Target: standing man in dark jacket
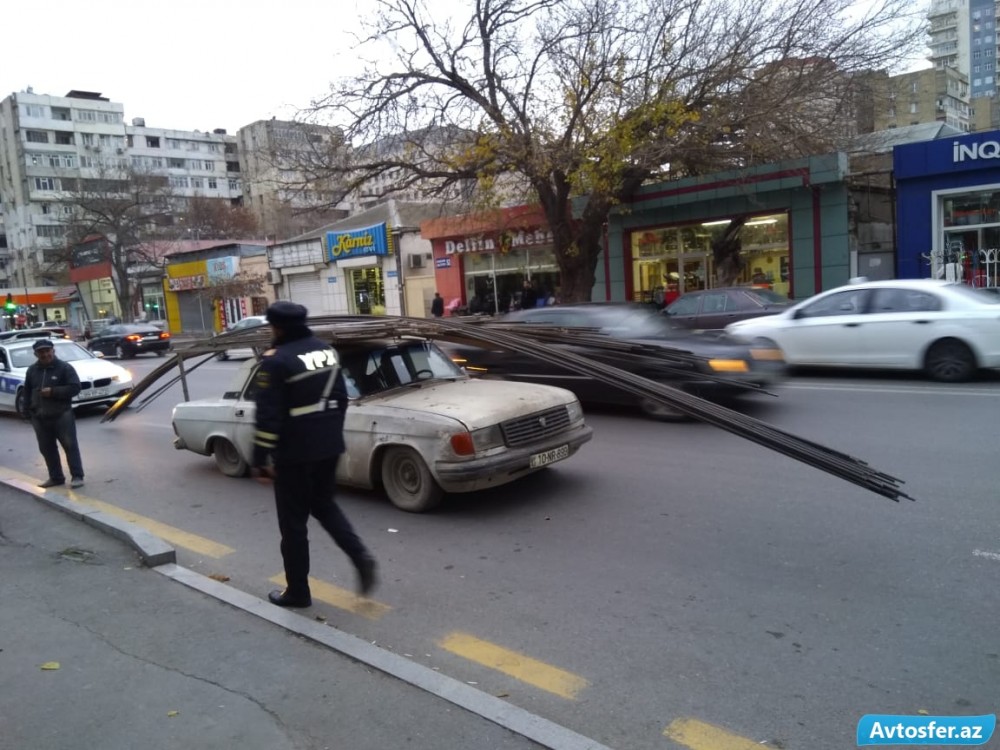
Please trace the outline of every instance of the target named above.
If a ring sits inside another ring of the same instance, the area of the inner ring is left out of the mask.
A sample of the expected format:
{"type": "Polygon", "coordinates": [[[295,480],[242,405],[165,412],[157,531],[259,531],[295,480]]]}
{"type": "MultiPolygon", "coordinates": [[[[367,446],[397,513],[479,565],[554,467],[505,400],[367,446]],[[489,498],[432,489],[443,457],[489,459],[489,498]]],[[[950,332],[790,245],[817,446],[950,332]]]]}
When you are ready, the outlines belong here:
{"type": "Polygon", "coordinates": [[[444,314],[444,301],[439,292],[436,291],[431,305],[431,313],[434,318],[441,318],[444,314]]]}
{"type": "Polygon", "coordinates": [[[71,476],[71,487],[81,487],[84,482],[84,472],[78,444],[72,400],[82,390],[77,372],[70,364],[58,359],[55,355],[53,342],[47,339],[38,339],[32,346],[37,360],[25,372],[24,399],[36,436],[39,449],[46,463],[49,479],[38,486],[45,488],[65,485],[65,476],[59,451],[59,444],[65,453],[71,476]]]}
{"type": "Polygon", "coordinates": [[[256,426],[252,474],[265,485],[273,481],[287,588],[270,592],[268,600],[281,607],[307,607],[312,604],[308,578],[310,566],[307,524],[310,515],[314,516],[356,567],[359,594],[366,595],[376,586],[376,562],[334,500],[336,467],[344,448],[343,425],[348,401],[345,383],[335,350],[314,336],[306,324],[307,308],[291,302],[278,300],[265,313],[273,334],[273,348],[263,354],[256,381],[256,426]]]}

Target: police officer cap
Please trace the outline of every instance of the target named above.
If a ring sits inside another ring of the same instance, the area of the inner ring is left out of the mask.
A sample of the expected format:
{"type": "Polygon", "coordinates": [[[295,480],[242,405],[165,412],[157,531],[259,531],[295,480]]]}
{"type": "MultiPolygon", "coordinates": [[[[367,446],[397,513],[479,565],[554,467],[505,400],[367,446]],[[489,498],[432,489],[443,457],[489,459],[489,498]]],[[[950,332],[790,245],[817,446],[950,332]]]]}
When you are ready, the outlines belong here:
{"type": "Polygon", "coordinates": [[[271,325],[281,326],[300,325],[305,324],[307,316],[307,310],[304,306],[288,301],[280,300],[270,305],[266,311],[266,319],[271,325]]]}
{"type": "Polygon", "coordinates": [[[48,339],[37,339],[33,344],[33,351],[38,351],[44,349],[51,349],[55,347],[52,341],[48,339]]]}

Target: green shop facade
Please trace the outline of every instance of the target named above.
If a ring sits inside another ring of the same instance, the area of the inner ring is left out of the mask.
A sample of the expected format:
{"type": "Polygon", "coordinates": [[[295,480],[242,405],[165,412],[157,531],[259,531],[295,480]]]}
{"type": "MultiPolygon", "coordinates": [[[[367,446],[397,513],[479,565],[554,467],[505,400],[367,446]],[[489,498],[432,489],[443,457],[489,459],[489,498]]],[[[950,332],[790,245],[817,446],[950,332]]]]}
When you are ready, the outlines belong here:
{"type": "Polygon", "coordinates": [[[593,300],[657,302],[665,292],[683,293],[718,286],[711,241],[721,236],[732,218],[747,218],[740,233],[741,253],[746,263],[738,283],[762,285],[798,300],[847,282],[858,262],[851,254],[847,155],[838,153],[644,186],[631,202],[616,208],[608,218],[606,251],[598,266],[593,300]]]}

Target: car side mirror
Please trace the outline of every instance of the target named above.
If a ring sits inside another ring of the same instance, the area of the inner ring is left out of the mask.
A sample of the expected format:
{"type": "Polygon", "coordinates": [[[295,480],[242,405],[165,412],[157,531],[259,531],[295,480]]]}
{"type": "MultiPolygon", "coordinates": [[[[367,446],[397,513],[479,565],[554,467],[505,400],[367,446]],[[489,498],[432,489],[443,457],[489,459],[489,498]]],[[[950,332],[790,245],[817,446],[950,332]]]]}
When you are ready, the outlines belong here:
{"type": "Polygon", "coordinates": [[[94,356],[97,358],[101,358],[101,359],[105,358],[105,357],[104,353],[100,352],[93,352],[94,356]]]}
{"type": "Polygon", "coordinates": [[[796,310],[792,317],[797,320],[802,318],[805,317],[802,310],[796,310]]]}

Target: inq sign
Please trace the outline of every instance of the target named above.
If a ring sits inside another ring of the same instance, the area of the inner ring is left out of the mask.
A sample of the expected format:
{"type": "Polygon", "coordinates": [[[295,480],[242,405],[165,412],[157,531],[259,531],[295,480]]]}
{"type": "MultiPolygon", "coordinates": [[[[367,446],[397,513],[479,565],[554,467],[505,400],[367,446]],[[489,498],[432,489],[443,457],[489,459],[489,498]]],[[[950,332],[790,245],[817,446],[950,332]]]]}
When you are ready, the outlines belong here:
{"type": "Polygon", "coordinates": [[[962,144],[957,141],[953,143],[952,161],[956,163],[963,162],[967,160],[988,159],[995,159],[1000,158],[1000,142],[996,141],[985,141],[980,143],[962,144]]]}

